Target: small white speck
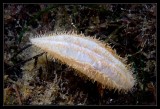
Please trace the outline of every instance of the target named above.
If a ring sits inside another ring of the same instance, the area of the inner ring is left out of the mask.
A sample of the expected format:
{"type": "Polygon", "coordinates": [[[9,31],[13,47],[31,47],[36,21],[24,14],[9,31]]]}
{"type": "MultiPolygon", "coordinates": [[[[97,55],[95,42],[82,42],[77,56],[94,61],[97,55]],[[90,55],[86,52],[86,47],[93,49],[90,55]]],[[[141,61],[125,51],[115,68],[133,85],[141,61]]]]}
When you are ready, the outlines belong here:
{"type": "Polygon", "coordinates": [[[110,99],[110,102],[114,101],[112,100],[114,99],[110,99]]]}

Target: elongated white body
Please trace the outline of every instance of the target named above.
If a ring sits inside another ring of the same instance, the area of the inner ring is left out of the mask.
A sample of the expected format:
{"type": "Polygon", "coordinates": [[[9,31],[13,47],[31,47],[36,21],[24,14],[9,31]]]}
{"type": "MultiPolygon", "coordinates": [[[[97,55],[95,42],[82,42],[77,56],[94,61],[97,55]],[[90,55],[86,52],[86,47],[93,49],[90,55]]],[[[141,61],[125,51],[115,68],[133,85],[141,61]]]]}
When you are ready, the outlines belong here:
{"type": "Polygon", "coordinates": [[[58,35],[52,35],[40,37],[32,38],[30,38],[31,43],[36,46],[40,48],[55,58],[56,58],[70,66],[78,70],[85,75],[90,78],[100,83],[110,89],[115,89],[128,91],[129,90],[134,86],[135,81],[130,70],[127,68],[125,64],[121,62],[117,55],[108,47],[105,47],[105,45],[96,39],[94,39],[90,37],[86,37],[75,34],[62,34],[58,35]]]}

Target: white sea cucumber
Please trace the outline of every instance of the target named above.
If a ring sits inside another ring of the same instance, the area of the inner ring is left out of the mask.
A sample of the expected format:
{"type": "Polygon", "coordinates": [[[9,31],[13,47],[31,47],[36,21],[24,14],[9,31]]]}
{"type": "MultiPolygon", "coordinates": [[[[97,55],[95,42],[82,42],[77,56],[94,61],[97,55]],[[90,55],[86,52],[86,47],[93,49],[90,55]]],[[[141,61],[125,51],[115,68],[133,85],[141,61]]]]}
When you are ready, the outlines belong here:
{"type": "Polygon", "coordinates": [[[85,37],[85,36],[81,34],[69,33],[65,33],[61,34],[48,34],[50,35],[45,34],[39,37],[30,38],[31,43],[46,52],[51,56],[54,58],[58,59],[62,62],[78,70],[85,75],[91,79],[100,83],[109,89],[114,89],[128,91],[133,87],[135,83],[135,79],[132,74],[131,70],[121,61],[119,56],[113,51],[111,47],[107,46],[103,43],[96,39],[91,37],[85,37]]]}

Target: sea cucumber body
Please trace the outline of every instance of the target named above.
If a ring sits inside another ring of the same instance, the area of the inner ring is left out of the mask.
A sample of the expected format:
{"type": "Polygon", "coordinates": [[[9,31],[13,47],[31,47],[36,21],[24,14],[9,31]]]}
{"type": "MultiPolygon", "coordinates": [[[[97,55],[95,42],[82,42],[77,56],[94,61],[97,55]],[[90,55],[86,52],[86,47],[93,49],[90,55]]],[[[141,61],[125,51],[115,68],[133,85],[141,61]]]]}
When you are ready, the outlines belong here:
{"type": "Polygon", "coordinates": [[[31,43],[42,49],[47,52],[53,57],[58,59],[72,67],[78,70],[85,75],[90,78],[100,83],[110,89],[115,89],[128,91],[129,90],[134,86],[135,81],[132,75],[130,70],[126,67],[126,65],[119,60],[116,55],[111,52],[110,48],[105,47],[104,44],[100,43],[101,42],[96,39],[94,39],[90,37],[83,37],[76,35],[71,35],[66,34],[62,35],[51,35],[47,37],[42,37],[32,38],[30,39],[31,43]]]}

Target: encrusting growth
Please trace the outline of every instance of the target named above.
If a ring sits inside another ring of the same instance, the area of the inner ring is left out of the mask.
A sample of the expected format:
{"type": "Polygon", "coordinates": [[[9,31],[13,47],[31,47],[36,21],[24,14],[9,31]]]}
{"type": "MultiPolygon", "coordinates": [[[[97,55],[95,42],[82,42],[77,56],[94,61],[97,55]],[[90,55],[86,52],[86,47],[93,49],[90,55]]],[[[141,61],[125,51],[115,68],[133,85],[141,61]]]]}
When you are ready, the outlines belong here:
{"type": "Polygon", "coordinates": [[[91,37],[85,37],[84,35],[80,34],[80,35],[73,33],[64,33],[62,34],[51,34],[47,35],[45,34],[41,36],[32,38],[30,38],[31,43],[46,52],[51,56],[55,58],[72,67],[88,77],[89,78],[100,83],[104,86],[109,89],[116,89],[120,91],[122,90],[125,92],[129,91],[134,85],[135,84],[135,80],[129,67],[123,63],[118,55],[113,51],[111,47],[107,46],[103,43],[96,39],[91,37]]]}

